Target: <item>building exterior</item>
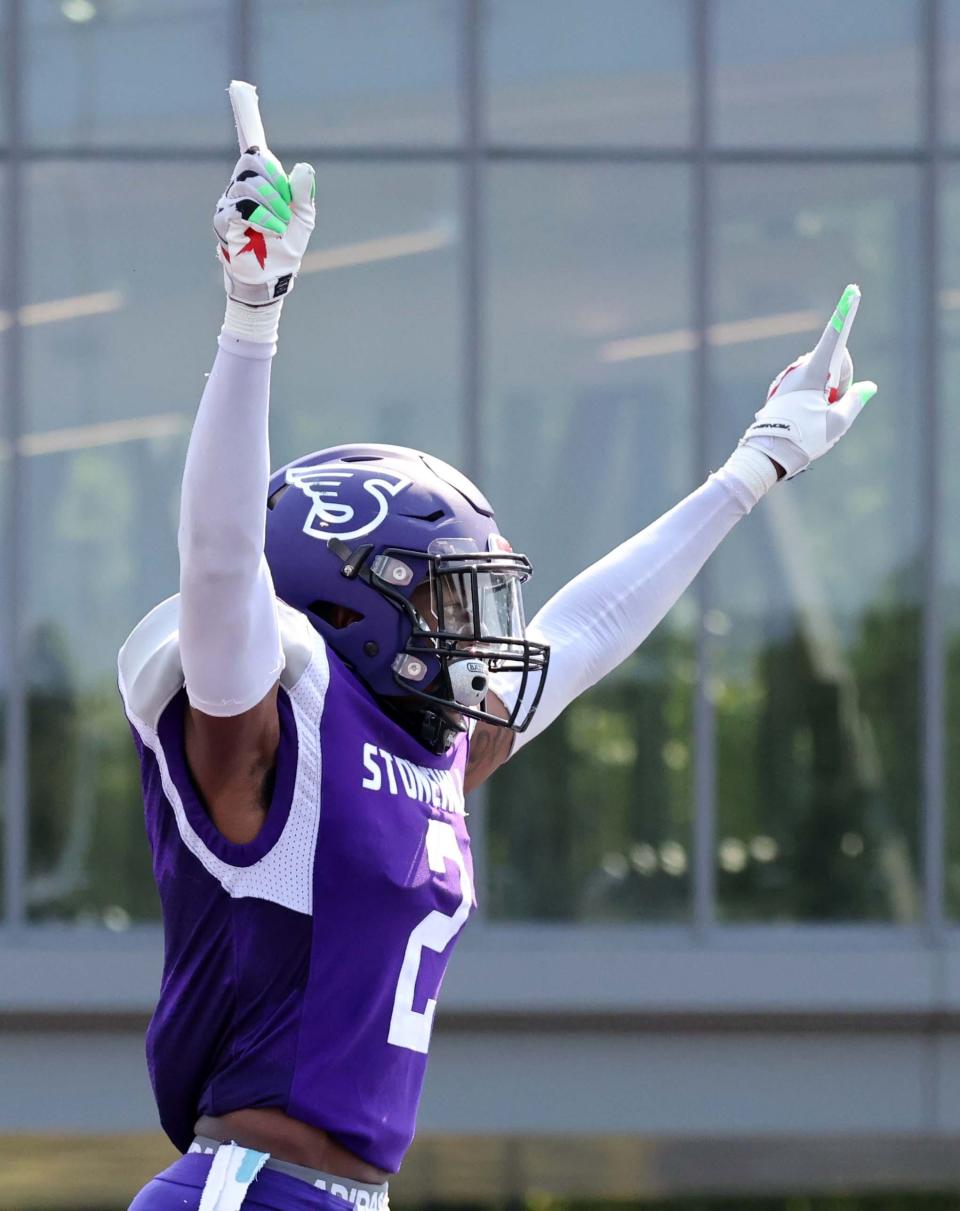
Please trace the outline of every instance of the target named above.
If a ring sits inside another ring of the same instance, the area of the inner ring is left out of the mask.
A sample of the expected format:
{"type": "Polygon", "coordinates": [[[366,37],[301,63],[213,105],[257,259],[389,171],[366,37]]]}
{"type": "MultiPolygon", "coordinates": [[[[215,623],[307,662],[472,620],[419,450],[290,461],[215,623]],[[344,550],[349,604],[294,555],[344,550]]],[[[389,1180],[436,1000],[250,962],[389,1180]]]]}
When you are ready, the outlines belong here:
{"type": "Polygon", "coordinates": [[[310,448],[368,438],[422,446],[464,467],[495,501],[504,531],[535,560],[530,613],[566,578],[671,506],[726,457],[781,367],[812,344],[846,281],[864,288],[852,355],[882,391],[848,442],[815,472],[776,492],[730,537],[703,577],[640,651],[501,773],[471,807],[482,908],[449,973],[422,1115],[422,1138],[397,1189],[406,1199],[494,1199],[537,1192],[590,1196],[880,1185],[943,1186],[960,1179],[960,830],[953,805],[960,780],[960,572],[957,410],[960,405],[960,0],[455,0],[7,0],[1,11],[0,184],[6,198],[0,312],[2,552],[0,1066],[0,1156],[57,1133],[62,1156],[93,1132],[103,1181],[123,1190],[112,1140],[123,1134],[146,1170],[162,1155],[142,1058],[141,1034],[157,987],[160,945],[131,745],[115,691],[114,653],[135,620],[176,586],[176,494],[190,420],[213,352],[222,298],[206,220],[235,156],[225,86],[232,75],[257,81],[275,152],[317,163],[319,225],[284,323],[274,375],[273,445],[277,464],[310,448]]]}

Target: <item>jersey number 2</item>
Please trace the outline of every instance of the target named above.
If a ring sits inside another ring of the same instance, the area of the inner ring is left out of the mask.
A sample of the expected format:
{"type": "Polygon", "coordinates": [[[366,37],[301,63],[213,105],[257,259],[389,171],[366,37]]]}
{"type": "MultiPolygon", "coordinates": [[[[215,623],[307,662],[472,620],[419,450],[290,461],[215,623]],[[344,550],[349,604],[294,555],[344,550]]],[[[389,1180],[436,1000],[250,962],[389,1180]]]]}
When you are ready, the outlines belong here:
{"type": "Polygon", "coordinates": [[[447,860],[453,862],[459,870],[461,897],[460,904],[451,917],[434,909],[412,931],[408,940],[396,990],[388,1037],[389,1044],[427,1054],[436,1006],[436,998],[429,998],[422,1012],[412,1008],[423,947],[438,953],[446,949],[466,922],[474,896],[472,883],[452,825],[446,821],[429,819],[425,845],[430,870],[437,874],[445,873],[447,860]]]}

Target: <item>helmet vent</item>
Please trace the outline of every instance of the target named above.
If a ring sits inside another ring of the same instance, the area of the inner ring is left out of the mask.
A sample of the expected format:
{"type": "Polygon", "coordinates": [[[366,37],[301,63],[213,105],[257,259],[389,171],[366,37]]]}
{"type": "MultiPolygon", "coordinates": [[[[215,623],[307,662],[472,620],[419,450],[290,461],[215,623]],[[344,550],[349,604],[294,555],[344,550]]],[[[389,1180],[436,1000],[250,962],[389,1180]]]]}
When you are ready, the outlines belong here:
{"type": "Polygon", "coordinates": [[[399,514],[402,516],[412,519],[420,520],[431,523],[439,520],[445,516],[444,509],[438,509],[427,514],[420,515],[416,514],[399,514]]]}
{"type": "Polygon", "coordinates": [[[337,630],[341,630],[363,620],[364,614],[339,604],[323,600],[316,600],[307,607],[308,611],[330,626],[337,630]]]}
{"type": "Polygon", "coordinates": [[[267,506],[268,510],[274,509],[279,500],[291,485],[288,483],[283,483],[279,488],[268,497],[267,506]]]}
{"type": "Polygon", "coordinates": [[[350,456],[344,456],[338,461],[345,462],[367,462],[382,461],[382,457],[378,455],[354,455],[350,456]]]}

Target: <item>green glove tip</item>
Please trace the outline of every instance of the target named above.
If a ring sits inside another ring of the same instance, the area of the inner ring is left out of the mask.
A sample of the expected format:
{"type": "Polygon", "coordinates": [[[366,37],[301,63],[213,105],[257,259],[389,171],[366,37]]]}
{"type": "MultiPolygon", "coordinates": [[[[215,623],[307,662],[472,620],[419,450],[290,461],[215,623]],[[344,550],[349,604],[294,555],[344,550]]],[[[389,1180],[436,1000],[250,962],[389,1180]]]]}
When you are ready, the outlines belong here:
{"type": "Polygon", "coordinates": [[[865,406],[876,394],[878,389],[875,383],[865,383],[857,387],[857,393],[861,407],[865,406]]]}
{"type": "Polygon", "coordinates": [[[842,331],[843,325],[855,298],[860,295],[859,286],[850,283],[845,289],[839,301],[831,319],[832,326],[838,333],[842,331]]]}

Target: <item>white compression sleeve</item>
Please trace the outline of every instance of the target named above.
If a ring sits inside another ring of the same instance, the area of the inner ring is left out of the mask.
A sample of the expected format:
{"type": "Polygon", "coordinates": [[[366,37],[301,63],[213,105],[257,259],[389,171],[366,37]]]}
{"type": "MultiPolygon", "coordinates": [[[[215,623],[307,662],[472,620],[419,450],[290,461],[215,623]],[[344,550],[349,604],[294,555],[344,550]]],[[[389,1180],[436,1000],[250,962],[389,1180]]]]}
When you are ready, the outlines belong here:
{"type": "MultiPolygon", "coordinates": [[[[765,456],[744,460],[739,451],[727,466],[711,476],[706,483],[663,516],[573,579],[544,605],[527,627],[528,638],[551,645],[550,660],[540,704],[528,729],[516,735],[513,753],[549,726],[573,700],[620,664],[642,643],[680,597],[724,537],[776,481],[774,466],[765,456]]],[[[491,689],[511,709],[515,703],[520,681],[516,674],[498,674],[491,679],[491,689]]]]}
{"type": "Polygon", "coordinates": [[[183,477],[179,534],[180,572],[180,652],[189,702],[205,714],[235,716],[256,705],[276,683],[283,665],[276,601],[271,577],[264,555],[265,520],[269,475],[268,417],[272,344],[243,340],[223,331],[219,339],[220,347],[204,390],[190,440],[183,477]]]}

